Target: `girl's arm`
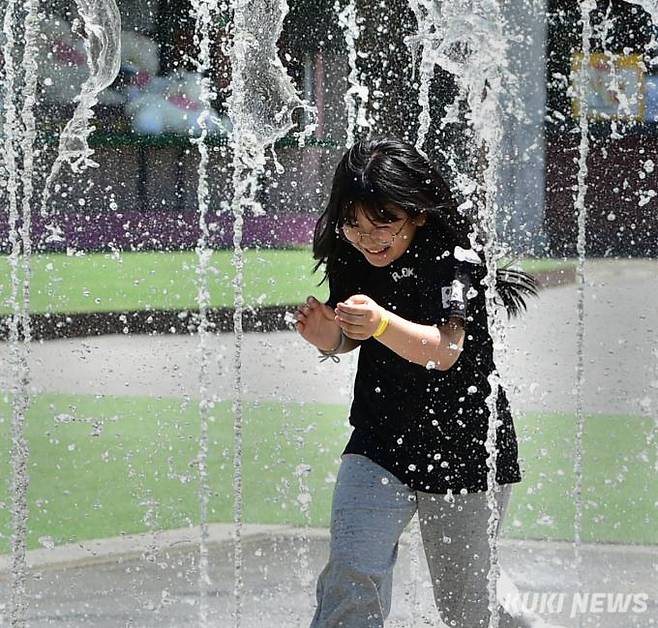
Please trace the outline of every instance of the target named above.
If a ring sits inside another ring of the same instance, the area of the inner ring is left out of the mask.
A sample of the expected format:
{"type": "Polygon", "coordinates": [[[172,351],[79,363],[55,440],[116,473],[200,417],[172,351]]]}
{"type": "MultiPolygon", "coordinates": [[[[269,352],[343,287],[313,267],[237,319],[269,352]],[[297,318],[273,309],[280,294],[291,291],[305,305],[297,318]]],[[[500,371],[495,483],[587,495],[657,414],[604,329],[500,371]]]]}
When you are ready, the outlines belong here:
{"type": "Polygon", "coordinates": [[[454,365],[462,351],[465,333],[462,321],[455,317],[450,318],[448,324],[441,326],[424,325],[412,322],[385,310],[365,295],[355,295],[345,303],[338,303],[336,321],[347,336],[360,341],[371,337],[378,327],[384,316],[388,318],[389,322],[384,332],[375,339],[402,357],[414,363],[430,368],[446,371],[454,365]]]}
{"type": "Polygon", "coordinates": [[[392,313],[384,310],[389,319],[388,326],[384,332],[377,340],[402,357],[414,363],[430,368],[435,368],[442,371],[450,369],[458,359],[463,348],[465,333],[463,323],[460,319],[452,317],[446,325],[440,326],[433,326],[414,323],[392,313]]]}

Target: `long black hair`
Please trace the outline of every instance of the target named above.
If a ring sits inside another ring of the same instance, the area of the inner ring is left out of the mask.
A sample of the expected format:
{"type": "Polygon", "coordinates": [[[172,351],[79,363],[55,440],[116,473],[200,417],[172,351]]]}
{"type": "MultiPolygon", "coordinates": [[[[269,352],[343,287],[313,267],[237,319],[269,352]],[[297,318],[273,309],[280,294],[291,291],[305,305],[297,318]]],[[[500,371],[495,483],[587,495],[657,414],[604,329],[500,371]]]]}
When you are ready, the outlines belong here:
{"type": "MultiPolygon", "coordinates": [[[[476,233],[473,221],[458,210],[458,205],[448,185],[436,169],[410,144],[393,138],[359,140],[345,153],[335,171],[329,200],[315,227],[313,242],[313,256],[317,261],[314,272],[325,264],[323,282],[335,271],[336,261],[340,253],[350,246],[339,237],[338,231],[345,222],[355,222],[356,210],[362,210],[370,221],[379,223],[398,220],[398,215],[390,208],[397,207],[413,218],[424,212],[427,216],[427,222],[437,226],[453,245],[471,249],[469,234],[476,233]]],[[[511,317],[526,308],[524,295],[537,295],[537,286],[533,276],[525,272],[506,268],[497,270],[496,287],[504,305],[511,317]]],[[[482,244],[476,235],[475,244],[482,244]]]]}

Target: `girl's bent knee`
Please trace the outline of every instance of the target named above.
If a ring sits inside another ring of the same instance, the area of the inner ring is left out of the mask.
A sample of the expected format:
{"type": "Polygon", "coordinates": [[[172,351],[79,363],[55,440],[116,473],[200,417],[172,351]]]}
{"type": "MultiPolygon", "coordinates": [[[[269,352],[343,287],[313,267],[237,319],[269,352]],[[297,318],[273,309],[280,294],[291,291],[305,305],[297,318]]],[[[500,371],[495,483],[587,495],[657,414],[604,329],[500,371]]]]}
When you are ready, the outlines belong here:
{"type": "Polygon", "coordinates": [[[379,565],[367,563],[355,556],[348,556],[336,553],[332,553],[323,573],[326,572],[328,576],[336,580],[352,580],[356,582],[372,581],[376,586],[388,576],[390,570],[383,568],[379,565]]]}

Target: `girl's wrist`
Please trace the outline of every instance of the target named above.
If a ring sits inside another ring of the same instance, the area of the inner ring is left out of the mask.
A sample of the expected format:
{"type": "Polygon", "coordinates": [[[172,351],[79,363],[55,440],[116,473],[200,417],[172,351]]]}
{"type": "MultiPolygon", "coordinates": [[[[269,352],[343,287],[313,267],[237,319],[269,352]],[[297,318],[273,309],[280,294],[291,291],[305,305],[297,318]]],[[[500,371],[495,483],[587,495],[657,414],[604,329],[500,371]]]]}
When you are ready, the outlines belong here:
{"type": "Polygon", "coordinates": [[[386,330],[390,322],[390,315],[385,309],[381,308],[380,311],[380,320],[378,325],[372,335],[373,338],[379,338],[386,330]]]}
{"type": "Polygon", "coordinates": [[[329,355],[334,354],[340,350],[345,340],[345,336],[342,329],[340,329],[340,335],[336,345],[332,348],[326,350],[319,347],[317,348],[321,353],[325,355],[329,355]]]}
{"type": "Polygon", "coordinates": [[[335,362],[340,362],[340,359],[337,354],[340,352],[346,339],[346,337],[341,328],[340,333],[340,337],[337,345],[333,349],[329,350],[325,350],[318,348],[320,354],[320,360],[323,362],[330,358],[335,362]]]}

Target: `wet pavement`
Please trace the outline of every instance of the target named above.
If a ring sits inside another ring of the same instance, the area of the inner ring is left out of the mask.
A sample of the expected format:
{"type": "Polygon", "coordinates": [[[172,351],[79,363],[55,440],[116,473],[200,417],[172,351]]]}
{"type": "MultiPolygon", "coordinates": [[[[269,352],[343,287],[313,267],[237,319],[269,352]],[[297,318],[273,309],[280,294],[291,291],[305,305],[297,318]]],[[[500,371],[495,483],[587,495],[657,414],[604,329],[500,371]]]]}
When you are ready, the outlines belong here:
{"type": "MultiPolygon", "coordinates": [[[[121,627],[176,627],[199,623],[198,551],[194,545],[196,530],[164,532],[153,547],[153,536],[143,536],[94,542],[29,553],[33,571],[28,582],[29,602],[28,625],[33,628],[58,626],[110,628],[121,627]]],[[[503,540],[498,545],[503,576],[499,584],[499,599],[513,611],[524,607],[526,615],[535,618],[537,628],[551,626],[605,628],[643,628],[658,625],[658,547],[586,545],[581,548],[581,584],[579,588],[574,567],[574,553],[570,544],[503,540]]],[[[308,626],[314,610],[314,583],[328,556],[327,530],[246,526],[243,531],[243,542],[241,626],[252,628],[303,628],[308,626]]],[[[419,626],[443,626],[434,605],[424,557],[420,557],[419,577],[414,585],[410,531],[402,536],[395,573],[393,602],[386,628],[415,628],[419,626]]],[[[209,558],[210,581],[207,600],[208,626],[234,627],[233,548],[229,526],[212,525],[209,558]]],[[[0,599],[8,600],[6,575],[0,575],[0,599]]]]}

